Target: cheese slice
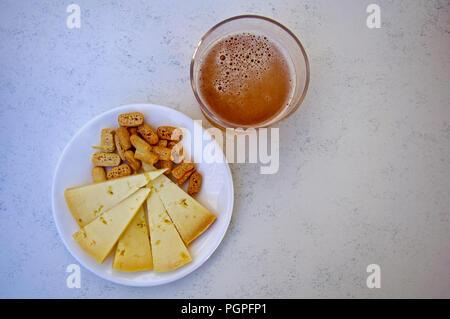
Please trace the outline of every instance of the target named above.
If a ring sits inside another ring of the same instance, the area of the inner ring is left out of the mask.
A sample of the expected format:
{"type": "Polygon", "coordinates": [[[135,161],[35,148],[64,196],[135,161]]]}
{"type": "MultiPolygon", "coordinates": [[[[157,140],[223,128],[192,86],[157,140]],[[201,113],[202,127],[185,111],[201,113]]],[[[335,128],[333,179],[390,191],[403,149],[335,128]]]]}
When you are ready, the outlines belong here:
{"type": "MultiPolygon", "coordinates": [[[[216,217],[210,211],[189,195],[175,183],[170,180],[167,176],[161,174],[149,184],[159,191],[159,194],[164,206],[186,245],[188,245],[201,234],[215,221],[216,217]]],[[[154,166],[142,162],[142,169],[146,172],[150,172],[155,170],[154,166]]]]}
{"type": "Polygon", "coordinates": [[[133,272],[153,269],[153,263],[148,228],[144,208],[145,205],[142,205],[138,212],[120,238],[117,244],[117,249],[116,247],[112,268],[119,271],[133,272]]]}
{"type": "Polygon", "coordinates": [[[70,210],[77,223],[82,227],[88,224],[97,217],[101,215],[105,211],[111,208],[138,190],[163,173],[165,169],[115,179],[99,183],[90,184],[73,188],[69,188],[65,190],[65,199],[70,210]]]}
{"type": "Polygon", "coordinates": [[[106,258],[111,251],[118,240],[149,195],[150,189],[145,187],[140,189],[135,193],[97,218],[73,235],[74,238],[83,249],[100,263],[103,263],[106,258]]]}
{"type": "Polygon", "coordinates": [[[143,162],[142,161],[142,165],[141,166],[143,171],[145,172],[149,172],[157,170],[153,165],[143,162]]]}
{"type": "Polygon", "coordinates": [[[147,210],[153,259],[154,271],[157,272],[164,272],[176,269],[187,263],[192,261],[190,254],[174,225],[170,219],[157,193],[153,191],[147,201],[147,210]]]}
{"type": "Polygon", "coordinates": [[[159,195],[164,206],[186,245],[188,245],[201,234],[215,221],[216,217],[210,211],[189,195],[177,185],[164,175],[161,175],[150,183],[158,192],[159,195]]]}

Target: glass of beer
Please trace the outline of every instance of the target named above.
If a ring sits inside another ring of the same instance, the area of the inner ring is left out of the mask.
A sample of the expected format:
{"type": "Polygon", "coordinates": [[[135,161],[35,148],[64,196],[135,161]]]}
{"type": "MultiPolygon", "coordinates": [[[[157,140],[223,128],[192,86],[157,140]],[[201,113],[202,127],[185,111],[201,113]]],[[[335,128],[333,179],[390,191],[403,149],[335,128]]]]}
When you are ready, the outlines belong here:
{"type": "Polygon", "coordinates": [[[202,112],[213,125],[222,128],[254,128],[270,126],[291,115],[300,105],[305,97],[309,82],[309,64],[306,52],[298,38],[288,29],[274,20],[264,17],[252,15],[243,15],[230,18],[219,23],[213,27],[203,36],[194,52],[190,68],[190,79],[194,94],[200,105],[202,112]]]}

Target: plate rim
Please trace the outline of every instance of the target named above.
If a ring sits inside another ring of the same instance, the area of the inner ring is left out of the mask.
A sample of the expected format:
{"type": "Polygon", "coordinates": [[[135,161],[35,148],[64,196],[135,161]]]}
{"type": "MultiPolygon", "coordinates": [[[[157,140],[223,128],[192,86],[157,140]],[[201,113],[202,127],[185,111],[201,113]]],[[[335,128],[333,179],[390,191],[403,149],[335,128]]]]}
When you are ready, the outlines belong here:
{"type": "MultiPolygon", "coordinates": [[[[118,112],[122,109],[126,109],[134,107],[152,107],[154,106],[164,108],[177,113],[182,117],[185,117],[195,125],[195,121],[187,115],[177,110],[170,107],[152,103],[132,103],[118,106],[97,115],[92,118],[79,128],[65,146],[60,154],[53,174],[51,191],[52,203],[52,210],[53,220],[57,229],[58,234],[64,245],[71,255],[86,269],[97,276],[107,281],[124,286],[135,287],[149,287],[163,285],[173,282],[187,276],[195,271],[205,263],[217,249],[222,242],[229,227],[233,213],[234,207],[234,186],[233,179],[230,168],[225,156],[222,151],[227,174],[230,180],[230,191],[231,195],[229,205],[230,212],[226,211],[223,218],[227,218],[226,223],[213,246],[213,247],[203,259],[188,272],[175,275],[173,277],[154,282],[139,282],[127,281],[100,273],[90,267],[78,256],[74,253],[65,239],[59,224],[56,212],[56,190],[55,186],[63,158],[69,147],[78,136],[90,125],[98,119],[112,113],[118,112]]],[[[203,134],[209,134],[200,124],[203,134]]]]}

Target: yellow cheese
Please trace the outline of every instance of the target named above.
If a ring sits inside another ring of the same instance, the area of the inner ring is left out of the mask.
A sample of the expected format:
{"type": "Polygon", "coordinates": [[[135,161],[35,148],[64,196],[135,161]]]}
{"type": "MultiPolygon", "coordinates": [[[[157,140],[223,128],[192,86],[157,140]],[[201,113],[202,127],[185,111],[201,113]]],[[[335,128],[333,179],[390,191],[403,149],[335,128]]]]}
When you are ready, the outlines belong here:
{"type": "Polygon", "coordinates": [[[159,170],[142,174],[134,175],[98,183],[90,184],[78,187],[66,189],[65,194],[66,201],[71,212],[78,224],[82,227],[88,224],[97,217],[101,215],[105,211],[111,208],[135,192],[140,188],[148,184],[152,180],[162,174],[166,170],[159,170]]]}
{"type": "Polygon", "coordinates": [[[143,171],[145,172],[149,172],[157,170],[153,165],[143,162],[142,161],[142,166],[141,166],[143,171]]]}
{"type": "Polygon", "coordinates": [[[154,271],[159,272],[171,271],[180,267],[183,265],[192,261],[190,254],[177,231],[174,225],[170,219],[157,193],[153,191],[147,201],[147,211],[153,259],[154,271]]]}
{"type": "Polygon", "coordinates": [[[79,231],[73,235],[74,238],[83,249],[100,263],[103,263],[106,258],[139,209],[147,198],[151,190],[145,187],[140,189],[135,193],[120,203],[104,213],[85,226],[79,231]]]}
{"type": "Polygon", "coordinates": [[[138,212],[118,241],[113,263],[112,268],[119,271],[133,272],[153,269],[153,263],[148,228],[144,208],[145,205],[142,205],[138,212]]]}
{"type": "Polygon", "coordinates": [[[164,175],[161,175],[150,183],[158,192],[159,195],[164,206],[186,245],[188,245],[201,234],[215,221],[216,217],[210,211],[189,195],[186,192],[164,175]]]}

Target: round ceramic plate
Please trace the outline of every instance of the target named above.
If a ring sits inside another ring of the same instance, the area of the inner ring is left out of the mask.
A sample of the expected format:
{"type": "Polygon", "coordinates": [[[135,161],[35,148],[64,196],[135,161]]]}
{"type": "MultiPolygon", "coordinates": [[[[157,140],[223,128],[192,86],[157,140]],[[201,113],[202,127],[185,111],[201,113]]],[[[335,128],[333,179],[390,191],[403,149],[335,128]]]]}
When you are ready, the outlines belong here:
{"type": "Polygon", "coordinates": [[[147,122],[154,127],[167,125],[186,128],[191,134],[185,134],[182,143],[189,156],[189,148],[194,150],[193,143],[195,137],[200,138],[204,145],[212,143],[204,138],[209,136],[200,125],[187,116],[177,111],[167,107],[151,104],[134,104],[119,107],[106,112],[96,117],[82,127],[65,148],[57,166],[53,181],[52,196],[53,214],[58,231],[66,247],[77,260],[83,266],[104,279],[120,284],[132,286],[153,286],[168,283],[184,277],[195,270],[205,262],[216,249],[222,240],[229,225],[232,213],[234,199],[232,177],[222,151],[215,163],[196,162],[197,169],[203,176],[203,182],[201,190],[196,199],[214,213],[217,217],[216,221],[188,247],[193,261],[171,272],[161,273],[146,271],[130,273],[112,270],[113,251],[103,264],[98,263],[80,248],[71,235],[80,229],[66,205],[64,194],[66,188],[92,183],[91,170],[91,155],[96,151],[90,147],[100,143],[100,132],[102,128],[114,128],[118,127],[117,119],[119,114],[129,112],[138,111],[143,113],[147,122]]]}

